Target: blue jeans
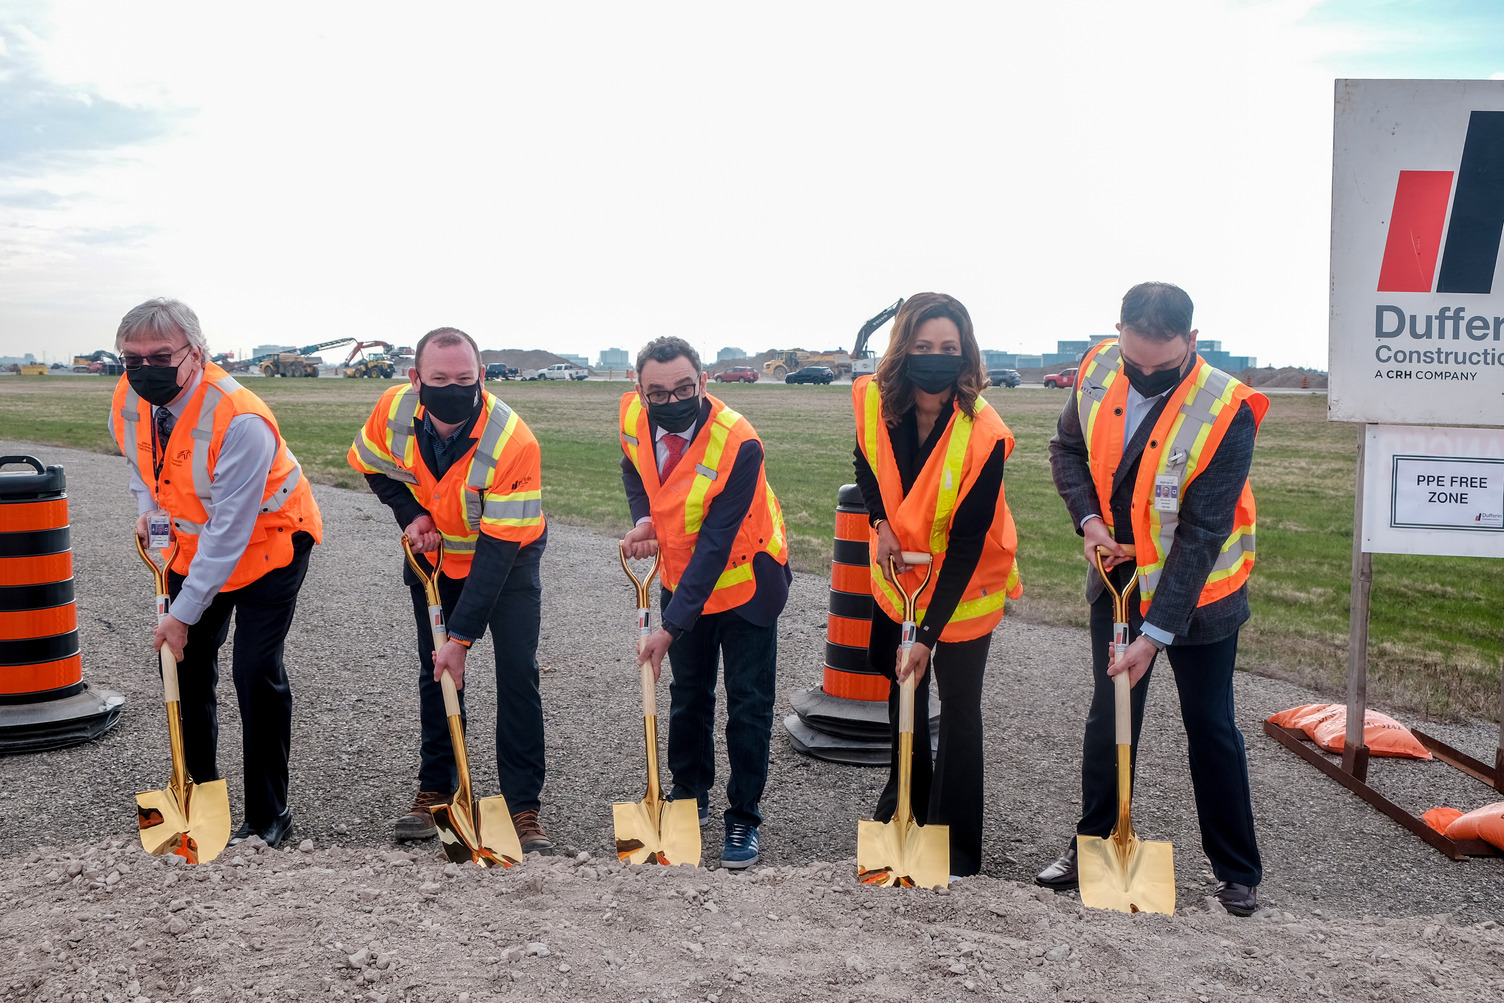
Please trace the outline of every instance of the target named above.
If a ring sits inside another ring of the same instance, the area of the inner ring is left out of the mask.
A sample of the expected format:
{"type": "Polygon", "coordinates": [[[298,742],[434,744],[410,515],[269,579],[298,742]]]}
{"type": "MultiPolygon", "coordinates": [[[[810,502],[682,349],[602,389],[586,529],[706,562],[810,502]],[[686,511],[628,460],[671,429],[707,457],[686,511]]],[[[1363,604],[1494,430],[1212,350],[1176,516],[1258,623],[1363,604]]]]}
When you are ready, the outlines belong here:
{"type": "MultiPolygon", "coordinates": [[[[731,775],[726,790],[728,806],[724,814],[726,821],[761,825],[759,805],[767,780],[775,695],[777,628],[755,626],[730,610],[701,616],[693,627],[670,646],[668,658],[671,675],[671,703],[668,742],[668,764],[676,797],[694,796],[702,807],[714,782],[715,761],[713,736],[718,666],[724,659],[727,708],[726,743],[731,775]]],[[[666,606],[669,596],[664,594],[662,605],[666,606]]]]}
{"type": "MultiPolygon", "coordinates": [[[[498,707],[495,741],[501,791],[511,812],[537,808],[545,774],[544,728],[536,657],[541,611],[541,583],[538,563],[514,564],[488,620],[495,653],[498,707]]],[[[440,683],[433,678],[433,648],[424,589],[416,585],[410,587],[418,631],[421,740],[418,789],[448,795],[456,789],[458,780],[440,683]]],[[[447,617],[454,610],[465,582],[439,575],[440,600],[447,617]]],[[[459,692],[463,721],[466,689],[459,692]]],[[[466,737],[473,763],[476,745],[466,737]]]]}

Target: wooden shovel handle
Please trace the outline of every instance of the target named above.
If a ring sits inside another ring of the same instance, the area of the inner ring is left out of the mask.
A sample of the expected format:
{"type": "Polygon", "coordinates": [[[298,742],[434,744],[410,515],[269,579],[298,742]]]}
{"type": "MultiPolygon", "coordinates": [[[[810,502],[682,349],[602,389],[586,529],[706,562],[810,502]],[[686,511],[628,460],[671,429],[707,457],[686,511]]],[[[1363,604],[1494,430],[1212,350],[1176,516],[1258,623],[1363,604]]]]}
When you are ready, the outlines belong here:
{"type": "Polygon", "coordinates": [[[169,704],[180,702],[180,692],[178,676],[178,665],[177,660],[168,644],[164,643],[159,651],[165,700],[169,704]]]}

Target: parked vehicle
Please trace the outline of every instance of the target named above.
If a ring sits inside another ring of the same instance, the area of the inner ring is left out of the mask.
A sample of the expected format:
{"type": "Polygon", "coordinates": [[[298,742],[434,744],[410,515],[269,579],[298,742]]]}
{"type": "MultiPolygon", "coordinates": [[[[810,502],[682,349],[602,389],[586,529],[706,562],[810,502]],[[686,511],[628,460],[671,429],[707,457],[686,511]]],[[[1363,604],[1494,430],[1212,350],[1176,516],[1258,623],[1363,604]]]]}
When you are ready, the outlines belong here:
{"type": "Polygon", "coordinates": [[[538,371],[537,378],[553,380],[583,380],[588,378],[589,371],[567,363],[553,365],[538,371]]]}
{"type": "Polygon", "coordinates": [[[829,368],[822,366],[808,366],[785,376],[785,384],[801,384],[806,383],[828,385],[835,379],[835,373],[829,368]]]}
{"type": "Polygon", "coordinates": [[[486,380],[510,380],[519,378],[521,374],[518,368],[501,363],[486,364],[486,380]]]}
{"type": "Polygon", "coordinates": [[[759,378],[758,372],[750,367],[743,366],[729,368],[715,375],[715,380],[722,383],[733,382],[757,382],[759,378]]]}
{"type": "Polygon", "coordinates": [[[1011,388],[1019,386],[1022,381],[1021,376],[1016,370],[1004,368],[1002,369],[992,369],[987,371],[988,378],[994,386],[999,386],[1011,388]]]}
{"type": "Polygon", "coordinates": [[[1073,367],[1059,374],[1052,374],[1046,375],[1043,381],[1043,385],[1048,388],[1068,388],[1075,385],[1078,369],[1073,367]]]}

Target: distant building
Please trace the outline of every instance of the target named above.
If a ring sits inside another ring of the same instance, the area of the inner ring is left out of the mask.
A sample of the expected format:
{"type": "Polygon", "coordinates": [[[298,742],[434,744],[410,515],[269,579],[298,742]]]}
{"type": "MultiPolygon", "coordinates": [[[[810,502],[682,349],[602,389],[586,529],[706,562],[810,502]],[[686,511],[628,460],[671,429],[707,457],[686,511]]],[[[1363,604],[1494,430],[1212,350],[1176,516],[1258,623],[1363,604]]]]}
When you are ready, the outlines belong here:
{"type": "Polygon", "coordinates": [[[724,347],[718,352],[716,361],[721,362],[738,359],[747,358],[747,353],[743,349],[735,347],[724,347]]]}
{"type": "Polygon", "coordinates": [[[32,365],[37,363],[34,354],[27,352],[24,357],[12,356],[0,356],[0,365],[32,365]]]}
{"type": "MultiPolygon", "coordinates": [[[[1083,340],[1058,340],[1055,352],[1033,355],[987,350],[982,352],[986,368],[1043,368],[1054,370],[1077,366],[1088,350],[1100,342],[1116,335],[1098,334],[1083,340]]],[[[1198,339],[1197,351],[1210,365],[1231,373],[1236,373],[1244,369],[1257,367],[1256,357],[1250,356],[1236,356],[1223,349],[1219,340],[1198,339]]]]}
{"type": "Polygon", "coordinates": [[[600,354],[599,368],[610,370],[617,369],[628,369],[631,364],[628,353],[625,349],[613,348],[603,350],[600,354]]]}
{"type": "Polygon", "coordinates": [[[558,353],[559,357],[576,366],[582,368],[588,368],[589,364],[586,356],[558,353]]]}

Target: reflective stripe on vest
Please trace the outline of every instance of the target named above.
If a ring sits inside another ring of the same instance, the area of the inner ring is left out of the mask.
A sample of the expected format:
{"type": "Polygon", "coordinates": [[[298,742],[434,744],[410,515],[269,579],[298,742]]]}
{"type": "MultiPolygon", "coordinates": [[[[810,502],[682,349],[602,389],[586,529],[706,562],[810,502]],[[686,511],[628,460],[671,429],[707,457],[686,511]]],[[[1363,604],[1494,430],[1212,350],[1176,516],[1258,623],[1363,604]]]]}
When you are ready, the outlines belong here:
{"type": "MultiPolygon", "coordinates": [[[[1157,542],[1158,560],[1138,568],[1140,592],[1145,599],[1151,599],[1158,586],[1178,523],[1178,507],[1184,493],[1184,487],[1207,457],[1203,457],[1205,443],[1223,409],[1233,403],[1238,383],[1229,375],[1202,362],[1195,376],[1194,385],[1172,422],[1156,476],[1177,476],[1176,510],[1163,512],[1151,504],[1149,511],[1151,534],[1157,542]]],[[[1251,526],[1235,526],[1214,564],[1208,583],[1226,578],[1254,558],[1255,528],[1251,526]]]]}
{"type": "Polygon", "coordinates": [[[716,470],[722,458],[731,428],[743,417],[728,407],[713,415],[709,428],[709,439],[702,463],[696,463],[696,476],[687,495],[684,516],[686,533],[693,534],[698,532],[708,511],[708,505],[705,500],[708,491],[716,478],[716,470]]]}

